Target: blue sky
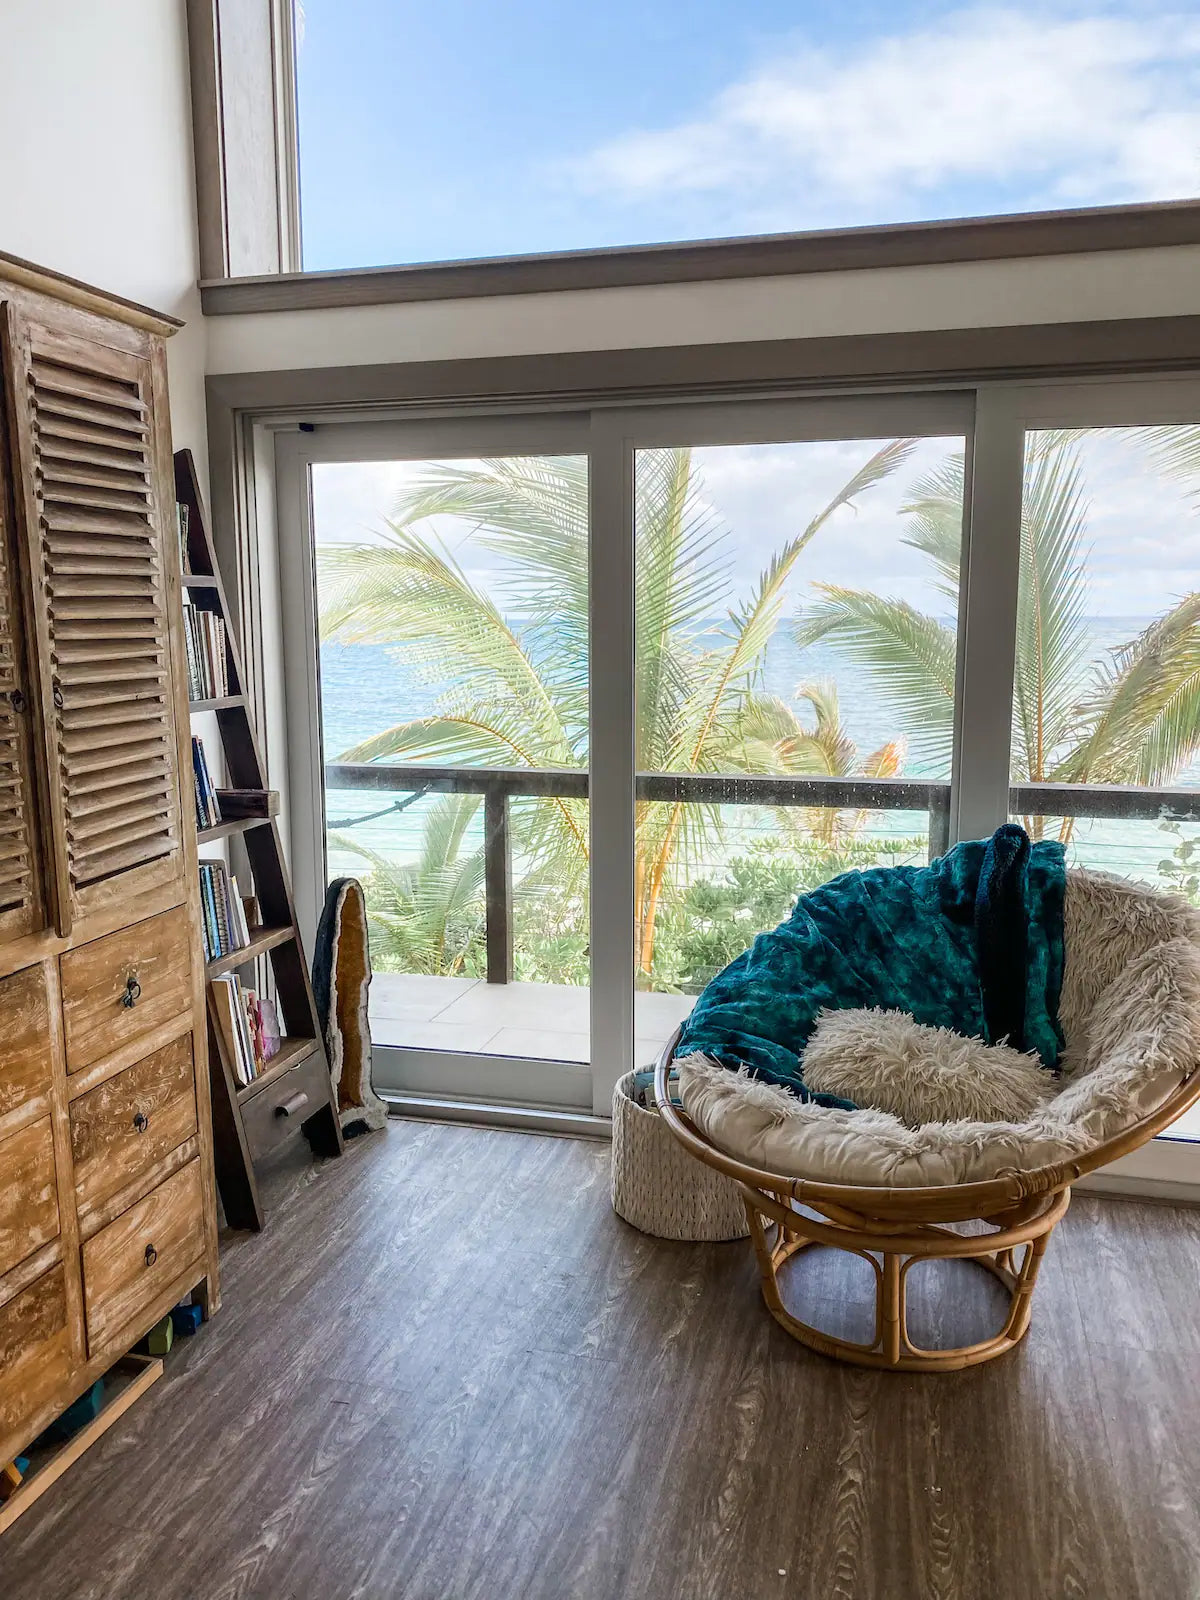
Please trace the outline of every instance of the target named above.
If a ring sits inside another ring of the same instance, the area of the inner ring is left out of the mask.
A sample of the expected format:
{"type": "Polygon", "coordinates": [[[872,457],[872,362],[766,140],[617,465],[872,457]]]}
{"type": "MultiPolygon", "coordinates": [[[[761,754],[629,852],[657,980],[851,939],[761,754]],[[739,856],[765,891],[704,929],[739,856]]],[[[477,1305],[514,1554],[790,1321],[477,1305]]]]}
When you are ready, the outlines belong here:
{"type": "Polygon", "coordinates": [[[588,0],[303,0],[299,86],[305,265],[311,270],[1178,197],[1200,193],[1200,11],[1194,1],[996,5],[815,0],[588,0]]]}

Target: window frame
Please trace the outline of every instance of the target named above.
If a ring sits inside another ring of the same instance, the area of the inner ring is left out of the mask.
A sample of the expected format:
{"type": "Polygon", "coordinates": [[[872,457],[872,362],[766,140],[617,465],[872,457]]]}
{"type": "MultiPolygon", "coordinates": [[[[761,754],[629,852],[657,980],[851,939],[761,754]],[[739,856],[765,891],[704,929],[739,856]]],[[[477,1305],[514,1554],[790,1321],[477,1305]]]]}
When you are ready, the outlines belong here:
{"type": "MultiPolygon", "coordinates": [[[[981,836],[1007,818],[1024,439],[1027,430],[1053,426],[1136,426],[1200,420],[1200,378],[1183,375],[905,388],[903,392],[638,403],[582,403],[520,415],[511,406],[427,408],[415,416],[299,424],[275,419],[274,454],[280,521],[280,571],[288,659],[284,674],[294,866],[298,904],[311,924],[323,885],[323,795],[313,762],[320,693],[316,682],[314,584],[308,471],[315,460],[415,459],[487,453],[588,453],[592,514],[591,595],[592,1067],[379,1048],[381,1076],[413,1104],[437,1103],[439,1076],[453,1065],[456,1104],[476,1116],[496,1115],[509,1121],[514,1107],[536,1108],[576,1126],[597,1128],[610,1107],[613,1083],[633,1065],[634,566],[633,475],[635,450],[661,444],[728,444],[961,432],[967,451],[955,738],[951,782],[951,839],[981,836]],[[507,1081],[497,1097],[498,1067],[507,1081]]],[[[1200,1145],[1167,1138],[1119,1162],[1097,1180],[1098,1187],[1174,1191],[1200,1182],[1200,1145]]]]}

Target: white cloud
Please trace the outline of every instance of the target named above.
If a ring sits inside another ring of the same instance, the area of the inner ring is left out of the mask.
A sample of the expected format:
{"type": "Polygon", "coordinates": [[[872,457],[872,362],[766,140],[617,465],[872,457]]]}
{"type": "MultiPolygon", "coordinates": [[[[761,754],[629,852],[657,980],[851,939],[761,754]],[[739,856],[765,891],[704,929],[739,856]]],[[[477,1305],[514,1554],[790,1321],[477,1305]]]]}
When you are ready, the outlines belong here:
{"type": "Polygon", "coordinates": [[[1200,24],[1195,15],[1049,19],[1034,12],[986,8],[961,11],[934,27],[867,41],[857,53],[837,55],[800,45],[721,93],[699,117],[666,129],[631,132],[601,146],[569,166],[570,181],[590,192],[636,201],[689,193],[736,196],[740,207],[788,218],[801,198],[807,212],[833,201],[853,208],[919,196],[969,183],[1018,184],[1044,205],[1169,198],[1200,191],[1200,24]]]}

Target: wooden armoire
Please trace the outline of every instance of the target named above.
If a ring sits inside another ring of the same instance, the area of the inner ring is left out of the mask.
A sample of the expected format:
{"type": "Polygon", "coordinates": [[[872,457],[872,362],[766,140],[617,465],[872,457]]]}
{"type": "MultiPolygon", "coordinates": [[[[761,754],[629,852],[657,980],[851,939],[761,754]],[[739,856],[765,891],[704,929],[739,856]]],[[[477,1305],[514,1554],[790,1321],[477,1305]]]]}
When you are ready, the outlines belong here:
{"type": "Polygon", "coordinates": [[[164,346],[177,323],[0,255],[0,964],[0,1464],[14,1456],[190,1291],[210,1313],[217,1301],[217,1245],[203,981],[196,928],[198,888],[178,552],[164,346]]]}

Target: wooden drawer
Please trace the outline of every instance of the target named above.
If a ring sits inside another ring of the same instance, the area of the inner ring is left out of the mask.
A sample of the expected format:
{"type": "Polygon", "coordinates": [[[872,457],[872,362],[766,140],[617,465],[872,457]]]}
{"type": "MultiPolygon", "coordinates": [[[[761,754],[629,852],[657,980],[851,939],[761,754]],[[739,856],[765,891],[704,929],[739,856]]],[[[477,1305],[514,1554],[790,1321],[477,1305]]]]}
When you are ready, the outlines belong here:
{"type": "Polygon", "coordinates": [[[192,1038],[188,1033],[75,1100],[70,1109],[75,1184],[81,1215],[113,1195],[189,1138],[197,1129],[192,1038]]]}
{"type": "Polygon", "coordinates": [[[188,1164],[82,1245],[83,1282],[89,1353],[93,1355],[148,1307],[190,1264],[199,1260],[203,1251],[203,1192],[199,1159],[188,1164]]]}
{"type": "Polygon", "coordinates": [[[30,1421],[69,1378],[72,1354],[64,1269],[60,1263],[0,1307],[0,1462],[5,1462],[30,1443],[30,1421]]]}
{"type": "Polygon", "coordinates": [[[252,1157],[261,1157],[300,1129],[301,1124],[328,1103],[328,1076],[319,1055],[286,1071],[255,1095],[241,1103],[243,1125],[252,1157]]]}
{"type": "Polygon", "coordinates": [[[188,1010],[191,1003],[192,930],[187,908],[182,906],[94,941],[65,955],[61,961],[62,998],[68,1072],[76,1072],[109,1055],[128,1043],[188,1010]]]}
{"type": "Polygon", "coordinates": [[[4,1040],[0,1060],[0,1124],[7,1115],[35,1098],[49,1095],[52,1071],[49,986],[45,967],[37,964],[0,980],[0,1014],[4,1019],[4,1040]]]}
{"type": "Polygon", "coordinates": [[[0,1276],[57,1235],[59,1231],[59,1212],[51,1118],[47,1116],[0,1141],[0,1276]]]}

